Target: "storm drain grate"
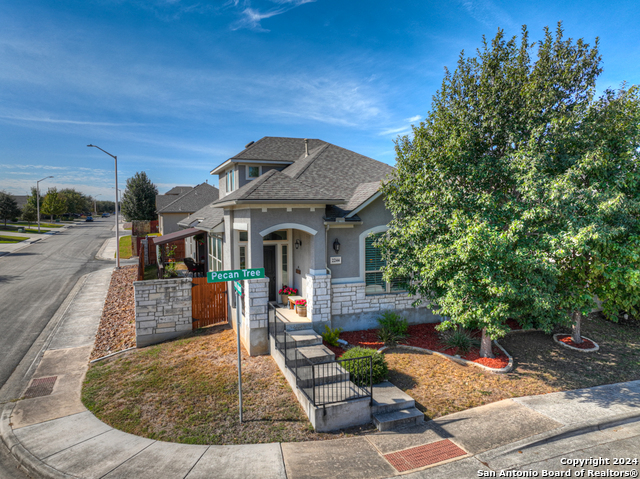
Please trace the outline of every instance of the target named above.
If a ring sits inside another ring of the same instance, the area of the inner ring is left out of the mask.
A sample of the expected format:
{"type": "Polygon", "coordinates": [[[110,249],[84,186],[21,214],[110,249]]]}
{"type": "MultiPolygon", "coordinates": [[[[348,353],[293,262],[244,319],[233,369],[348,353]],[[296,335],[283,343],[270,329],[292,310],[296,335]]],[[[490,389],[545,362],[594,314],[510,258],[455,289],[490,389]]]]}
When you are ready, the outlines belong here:
{"type": "Polygon", "coordinates": [[[57,375],[52,377],[50,377],[33,379],[29,387],[25,393],[24,398],[32,398],[45,396],[51,394],[53,390],[54,385],[57,379],[57,375]]]}
{"type": "Polygon", "coordinates": [[[466,452],[449,440],[448,439],[412,448],[397,452],[383,455],[399,472],[403,472],[414,469],[430,465],[460,456],[466,455],[466,452]]]}

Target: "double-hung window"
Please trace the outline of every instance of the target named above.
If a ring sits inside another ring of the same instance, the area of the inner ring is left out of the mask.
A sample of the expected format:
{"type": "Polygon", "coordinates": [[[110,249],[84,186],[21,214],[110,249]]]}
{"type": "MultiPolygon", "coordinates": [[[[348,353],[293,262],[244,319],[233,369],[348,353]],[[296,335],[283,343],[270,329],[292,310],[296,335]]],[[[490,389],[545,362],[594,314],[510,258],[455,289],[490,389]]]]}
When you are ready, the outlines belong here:
{"type": "Polygon", "coordinates": [[[223,271],[223,264],[222,237],[218,235],[214,235],[209,237],[209,271],[223,271]]]}
{"type": "Polygon", "coordinates": [[[261,173],[261,167],[259,166],[251,166],[247,165],[246,168],[246,176],[247,180],[251,180],[255,179],[259,177],[261,173]]]}
{"type": "Polygon", "coordinates": [[[232,167],[231,169],[227,171],[226,176],[226,193],[229,193],[235,190],[235,169],[232,167]]]}
{"type": "Polygon", "coordinates": [[[406,278],[400,278],[387,282],[383,280],[383,276],[382,269],[387,265],[381,249],[374,246],[376,241],[383,233],[368,235],[365,239],[365,294],[373,294],[392,293],[405,291],[401,284],[406,282],[406,278]]]}

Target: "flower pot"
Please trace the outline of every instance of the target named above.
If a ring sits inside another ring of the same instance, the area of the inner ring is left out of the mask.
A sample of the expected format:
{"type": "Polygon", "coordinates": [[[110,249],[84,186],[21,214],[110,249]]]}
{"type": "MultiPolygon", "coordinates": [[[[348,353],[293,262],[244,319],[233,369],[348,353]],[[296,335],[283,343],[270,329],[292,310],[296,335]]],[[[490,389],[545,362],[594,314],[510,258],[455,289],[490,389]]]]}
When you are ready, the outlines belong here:
{"type": "Polygon", "coordinates": [[[307,313],[307,307],[305,306],[301,306],[297,305],[296,308],[297,314],[302,317],[306,317],[307,313]]]}
{"type": "Polygon", "coordinates": [[[284,306],[288,306],[288,295],[281,295],[281,302],[284,306]]]}

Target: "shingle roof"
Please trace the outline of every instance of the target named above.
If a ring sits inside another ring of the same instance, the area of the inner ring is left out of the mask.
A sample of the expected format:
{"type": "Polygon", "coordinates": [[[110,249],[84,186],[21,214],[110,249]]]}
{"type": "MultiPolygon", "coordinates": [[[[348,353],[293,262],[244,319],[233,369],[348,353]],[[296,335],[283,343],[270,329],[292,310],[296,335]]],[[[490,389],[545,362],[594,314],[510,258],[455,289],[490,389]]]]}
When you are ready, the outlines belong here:
{"type": "MultiPolygon", "coordinates": [[[[304,156],[305,152],[304,138],[263,137],[230,159],[257,160],[286,161],[294,162],[304,156]]],[[[308,144],[310,150],[327,143],[318,139],[308,139],[308,144]]]]}
{"type": "Polygon", "coordinates": [[[164,194],[167,195],[181,195],[188,192],[189,191],[194,188],[191,186],[176,186],[171,189],[164,194]]]}
{"type": "Polygon", "coordinates": [[[372,196],[379,190],[382,181],[375,181],[368,183],[363,183],[358,186],[349,200],[344,206],[340,205],[346,210],[351,211],[355,209],[367,200],[372,196]]]}
{"type": "Polygon", "coordinates": [[[202,230],[209,231],[224,221],[224,209],[215,207],[209,204],[182,220],[178,222],[178,225],[185,227],[190,227],[194,222],[199,221],[199,223],[192,226],[202,230]]]}
{"type": "Polygon", "coordinates": [[[158,213],[190,213],[194,212],[216,200],[219,195],[218,189],[207,183],[203,183],[198,185],[183,195],[177,197],[177,199],[158,210],[158,213]]]}
{"type": "Polygon", "coordinates": [[[309,201],[344,202],[344,197],[337,194],[329,192],[318,184],[310,184],[303,181],[294,179],[276,170],[271,170],[260,177],[218,200],[214,205],[235,201],[259,201],[263,200],[276,201],[309,201]]]}

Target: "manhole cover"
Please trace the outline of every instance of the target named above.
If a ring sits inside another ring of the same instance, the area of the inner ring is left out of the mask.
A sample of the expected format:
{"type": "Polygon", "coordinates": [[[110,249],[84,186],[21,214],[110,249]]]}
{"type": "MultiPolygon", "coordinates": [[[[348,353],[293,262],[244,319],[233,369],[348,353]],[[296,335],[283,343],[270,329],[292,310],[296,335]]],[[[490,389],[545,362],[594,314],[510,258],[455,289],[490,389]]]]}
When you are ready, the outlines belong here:
{"type": "Polygon", "coordinates": [[[52,393],[53,389],[57,376],[52,376],[54,377],[50,377],[33,379],[29,387],[25,393],[24,398],[32,398],[44,396],[48,395],[52,393]]]}
{"type": "Polygon", "coordinates": [[[465,451],[447,439],[397,452],[383,455],[399,472],[403,472],[414,469],[430,465],[460,456],[467,455],[465,451]]]}

